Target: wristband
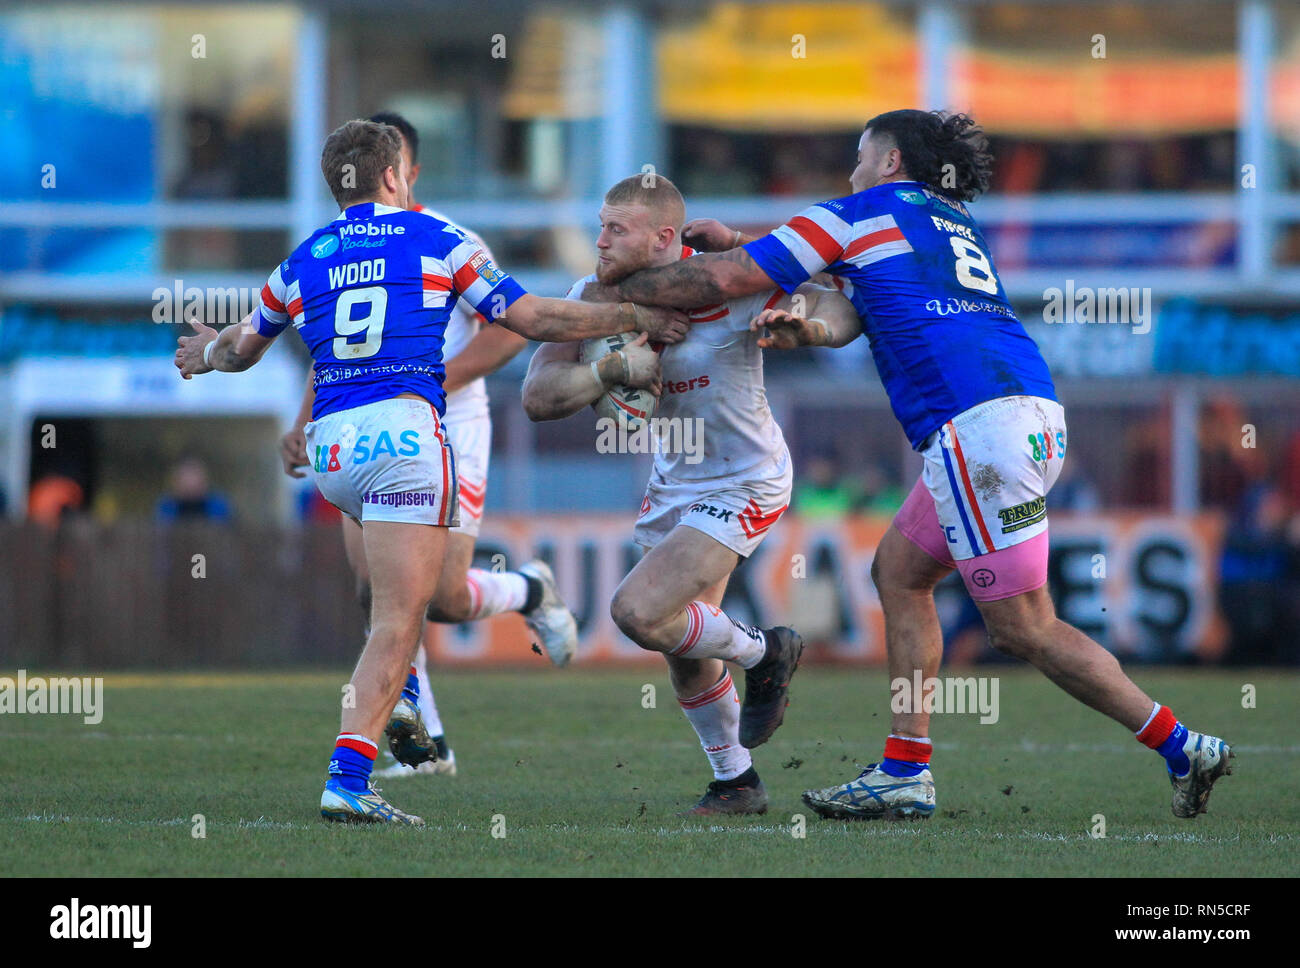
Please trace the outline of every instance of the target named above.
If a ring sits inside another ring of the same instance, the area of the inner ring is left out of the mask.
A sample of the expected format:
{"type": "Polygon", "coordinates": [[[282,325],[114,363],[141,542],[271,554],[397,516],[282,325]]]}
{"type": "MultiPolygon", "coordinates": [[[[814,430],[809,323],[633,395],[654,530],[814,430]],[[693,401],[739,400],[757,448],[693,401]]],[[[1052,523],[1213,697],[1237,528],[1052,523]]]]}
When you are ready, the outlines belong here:
{"type": "Polygon", "coordinates": [[[737,248],[740,244],[742,234],[740,230],[736,228],[735,233],[735,237],[732,244],[731,248],[737,248]]]}
{"type": "Polygon", "coordinates": [[[629,384],[630,378],[630,365],[628,359],[624,350],[621,349],[616,352],[621,362],[622,372],[621,384],[625,386],[629,384]]]}
{"type": "Polygon", "coordinates": [[[636,307],[634,303],[630,302],[623,302],[618,305],[620,313],[628,317],[631,324],[630,331],[638,331],[636,307]]]}
{"type": "Polygon", "coordinates": [[[599,361],[594,361],[590,363],[591,372],[602,392],[606,389],[604,380],[599,371],[599,361]]]}
{"type": "Polygon", "coordinates": [[[210,369],[215,370],[215,366],[211,362],[211,353],[214,346],[217,341],[214,340],[205,345],[202,358],[204,365],[208,366],[210,369]]]}

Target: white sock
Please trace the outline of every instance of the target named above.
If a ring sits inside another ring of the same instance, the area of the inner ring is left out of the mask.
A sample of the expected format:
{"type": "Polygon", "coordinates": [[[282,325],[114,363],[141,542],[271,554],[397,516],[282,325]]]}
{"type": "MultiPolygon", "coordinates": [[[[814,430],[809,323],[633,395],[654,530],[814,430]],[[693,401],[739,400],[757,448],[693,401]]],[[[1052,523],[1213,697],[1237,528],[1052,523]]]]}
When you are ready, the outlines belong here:
{"type": "Polygon", "coordinates": [[[1153,702],[1153,708],[1151,713],[1146,721],[1140,729],[1135,733],[1136,737],[1141,735],[1151,723],[1159,712],[1161,706],[1159,702],[1153,702]]]}
{"type": "Polygon", "coordinates": [[[722,678],[708,689],[696,696],[677,699],[684,713],[696,732],[717,780],[730,780],[742,774],[752,766],[751,752],[740,745],[738,734],[740,705],[738,695],[729,672],[724,672],[722,678]]]}
{"type": "Polygon", "coordinates": [[[467,573],[466,581],[470,597],[470,620],[476,620],[509,611],[517,611],[526,603],[528,595],[528,586],[526,578],[517,572],[493,572],[472,567],[467,573]]]}
{"type": "Polygon", "coordinates": [[[427,730],[431,737],[438,737],[445,734],[436,705],[431,685],[427,674],[425,649],[421,643],[414,662],[419,686],[419,698],[418,705],[427,730]]]}
{"type": "Polygon", "coordinates": [[[695,600],[686,606],[687,628],[681,643],[668,654],[695,659],[716,658],[734,662],[746,669],[752,668],[763,659],[766,649],[765,635],[761,630],[734,621],[715,606],[695,600]]]}

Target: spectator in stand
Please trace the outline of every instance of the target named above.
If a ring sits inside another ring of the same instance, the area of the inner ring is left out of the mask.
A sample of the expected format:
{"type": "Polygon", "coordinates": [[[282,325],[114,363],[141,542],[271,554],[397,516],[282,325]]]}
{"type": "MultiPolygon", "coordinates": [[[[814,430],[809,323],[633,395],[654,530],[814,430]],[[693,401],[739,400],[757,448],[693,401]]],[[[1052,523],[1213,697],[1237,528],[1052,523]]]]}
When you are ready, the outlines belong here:
{"type": "Polygon", "coordinates": [[[1125,465],[1126,473],[1123,503],[1133,507],[1168,507],[1171,493],[1171,449],[1170,445],[1172,429],[1168,405],[1162,406],[1159,413],[1134,425],[1125,436],[1125,465]]]}
{"type": "Polygon", "coordinates": [[[28,515],[30,519],[50,528],[57,527],[64,516],[82,510],[85,503],[85,491],[81,484],[72,477],[60,471],[52,471],[42,475],[30,488],[28,502],[28,515]]]}
{"type": "Polygon", "coordinates": [[[1288,507],[1283,491],[1272,481],[1260,479],[1249,485],[1226,530],[1220,565],[1219,603],[1231,633],[1225,662],[1240,665],[1300,661],[1300,622],[1295,603],[1300,591],[1300,549],[1288,533],[1288,507]]]}
{"type": "Polygon", "coordinates": [[[833,454],[823,452],[812,456],[801,478],[797,477],[791,504],[796,513],[808,520],[821,520],[838,518],[850,514],[860,502],[861,496],[854,481],[842,474],[838,460],[833,454]]]}
{"type": "Polygon", "coordinates": [[[1100,509],[1101,503],[1097,487],[1084,473],[1082,469],[1085,465],[1084,460],[1067,461],[1063,464],[1061,472],[1051,494],[1051,510],[1067,512],[1095,512],[1100,509]]]}
{"type": "Polygon", "coordinates": [[[734,147],[728,136],[717,132],[704,132],[694,141],[695,156],[681,180],[681,189],[687,197],[747,196],[757,194],[759,189],[758,176],[748,168],[738,164],[734,147]]]}
{"type": "Polygon", "coordinates": [[[172,470],[169,492],[160,499],[157,508],[158,518],[166,522],[203,520],[225,522],[231,520],[231,510],[227,498],[211,488],[205,464],[197,458],[189,457],[180,461],[172,470]]]}
{"type": "Polygon", "coordinates": [[[1225,392],[1210,398],[1202,413],[1200,423],[1200,500],[1203,507],[1227,510],[1240,509],[1252,481],[1259,481],[1264,470],[1260,446],[1247,446],[1245,427],[1249,422],[1240,402],[1225,392]]]}
{"type": "Polygon", "coordinates": [[[855,503],[854,509],[870,514],[892,518],[902,506],[907,494],[882,463],[871,463],[865,468],[860,476],[861,482],[861,491],[855,503]]]}

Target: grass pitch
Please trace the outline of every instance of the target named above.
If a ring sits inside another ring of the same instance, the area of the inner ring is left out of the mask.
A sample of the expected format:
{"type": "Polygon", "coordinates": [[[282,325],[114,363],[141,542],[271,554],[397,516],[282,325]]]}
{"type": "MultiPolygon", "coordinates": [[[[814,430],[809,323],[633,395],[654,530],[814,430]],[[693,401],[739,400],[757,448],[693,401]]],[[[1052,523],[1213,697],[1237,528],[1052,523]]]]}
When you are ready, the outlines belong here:
{"type": "Polygon", "coordinates": [[[1032,671],[981,667],[976,674],[1000,676],[1000,721],[981,726],[976,715],[935,716],[937,811],[926,823],[846,823],[819,820],[798,798],[802,790],[845,781],[879,754],[889,721],[885,673],[807,668],[797,675],[785,726],[755,756],[772,801],[767,816],[706,821],[677,816],[700,796],[712,775],[661,671],[437,672],[434,689],[461,772],[456,778],[412,777],[378,783],[392,802],[427,819],[427,830],[339,826],[321,822],[316,810],[347,672],[272,674],[106,675],[103,722],[91,727],[70,715],[0,715],[0,872],[12,876],[778,875],[799,876],[1294,876],[1300,864],[1300,675],[1271,671],[1135,671],[1136,680],[1193,726],[1222,736],[1239,750],[1232,775],[1215,787],[1208,814],[1190,822],[1173,818],[1163,763],[1117,726],[1076,703],[1032,671]],[[1257,708],[1242,708],[1242,688],[1251,683],[1257,708]],[[644,684],[656,686],[655,708],[643,707],[644,684]],[[1105,838],[1091,837],[1098,813],[1105,816],[1105,838]],[[192,836],[201,813],[206,836],[192,836]],[[796,814],[807,818],[801,838],[796,814]]]}

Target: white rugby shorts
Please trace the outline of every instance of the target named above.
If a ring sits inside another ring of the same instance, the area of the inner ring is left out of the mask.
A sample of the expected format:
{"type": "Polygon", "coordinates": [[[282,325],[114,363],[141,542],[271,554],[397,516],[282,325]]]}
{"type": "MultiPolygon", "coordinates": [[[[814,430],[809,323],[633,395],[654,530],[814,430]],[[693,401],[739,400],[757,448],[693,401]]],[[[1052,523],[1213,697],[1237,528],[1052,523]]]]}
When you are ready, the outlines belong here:
{"type": "Polygon", "coordinates": [[[393,398],[326,415],[304,427],[311,474],[323,497],[358,522],[381,521],[453,526],[459,523],[456,462],[440,418],[430,405],[418,400],[393,398]]]}
{"type": "Polygon", "coordinates": [[[742,557],[749,557],[788,507],[792,489],[792,466],[788,451],[784,450],[779,456],[737,475],[703,480],[672,481],[652,472],[634,530],[634,541],[647,551],[659,543],[678,525],[687,526],[707,534],[742,557]]]}
{"type": "Polygon", "coordinates": [[[924,461],[922,480],[934,499],[938,521],[947,540],[949,556],[955,561],[974,558],[1028,541],[1047,530],[1046,496],[1059,475],[1068,442],[1063,408],[1057,402],[1033,396],[1013,396],[995,399],[961,412],[926,440],[921,450],[924,461]]]}
{"type": "Polygon", "coordinates": [[[456,459],[457,485],[459,496],[459,525],[452,528],[453,533],[466,534],[476,539],[479,534],[483,515],[491,446],[491,417],[484,414],[466,419],[452,418],[445,423],[445,430],[456,459]]]}

